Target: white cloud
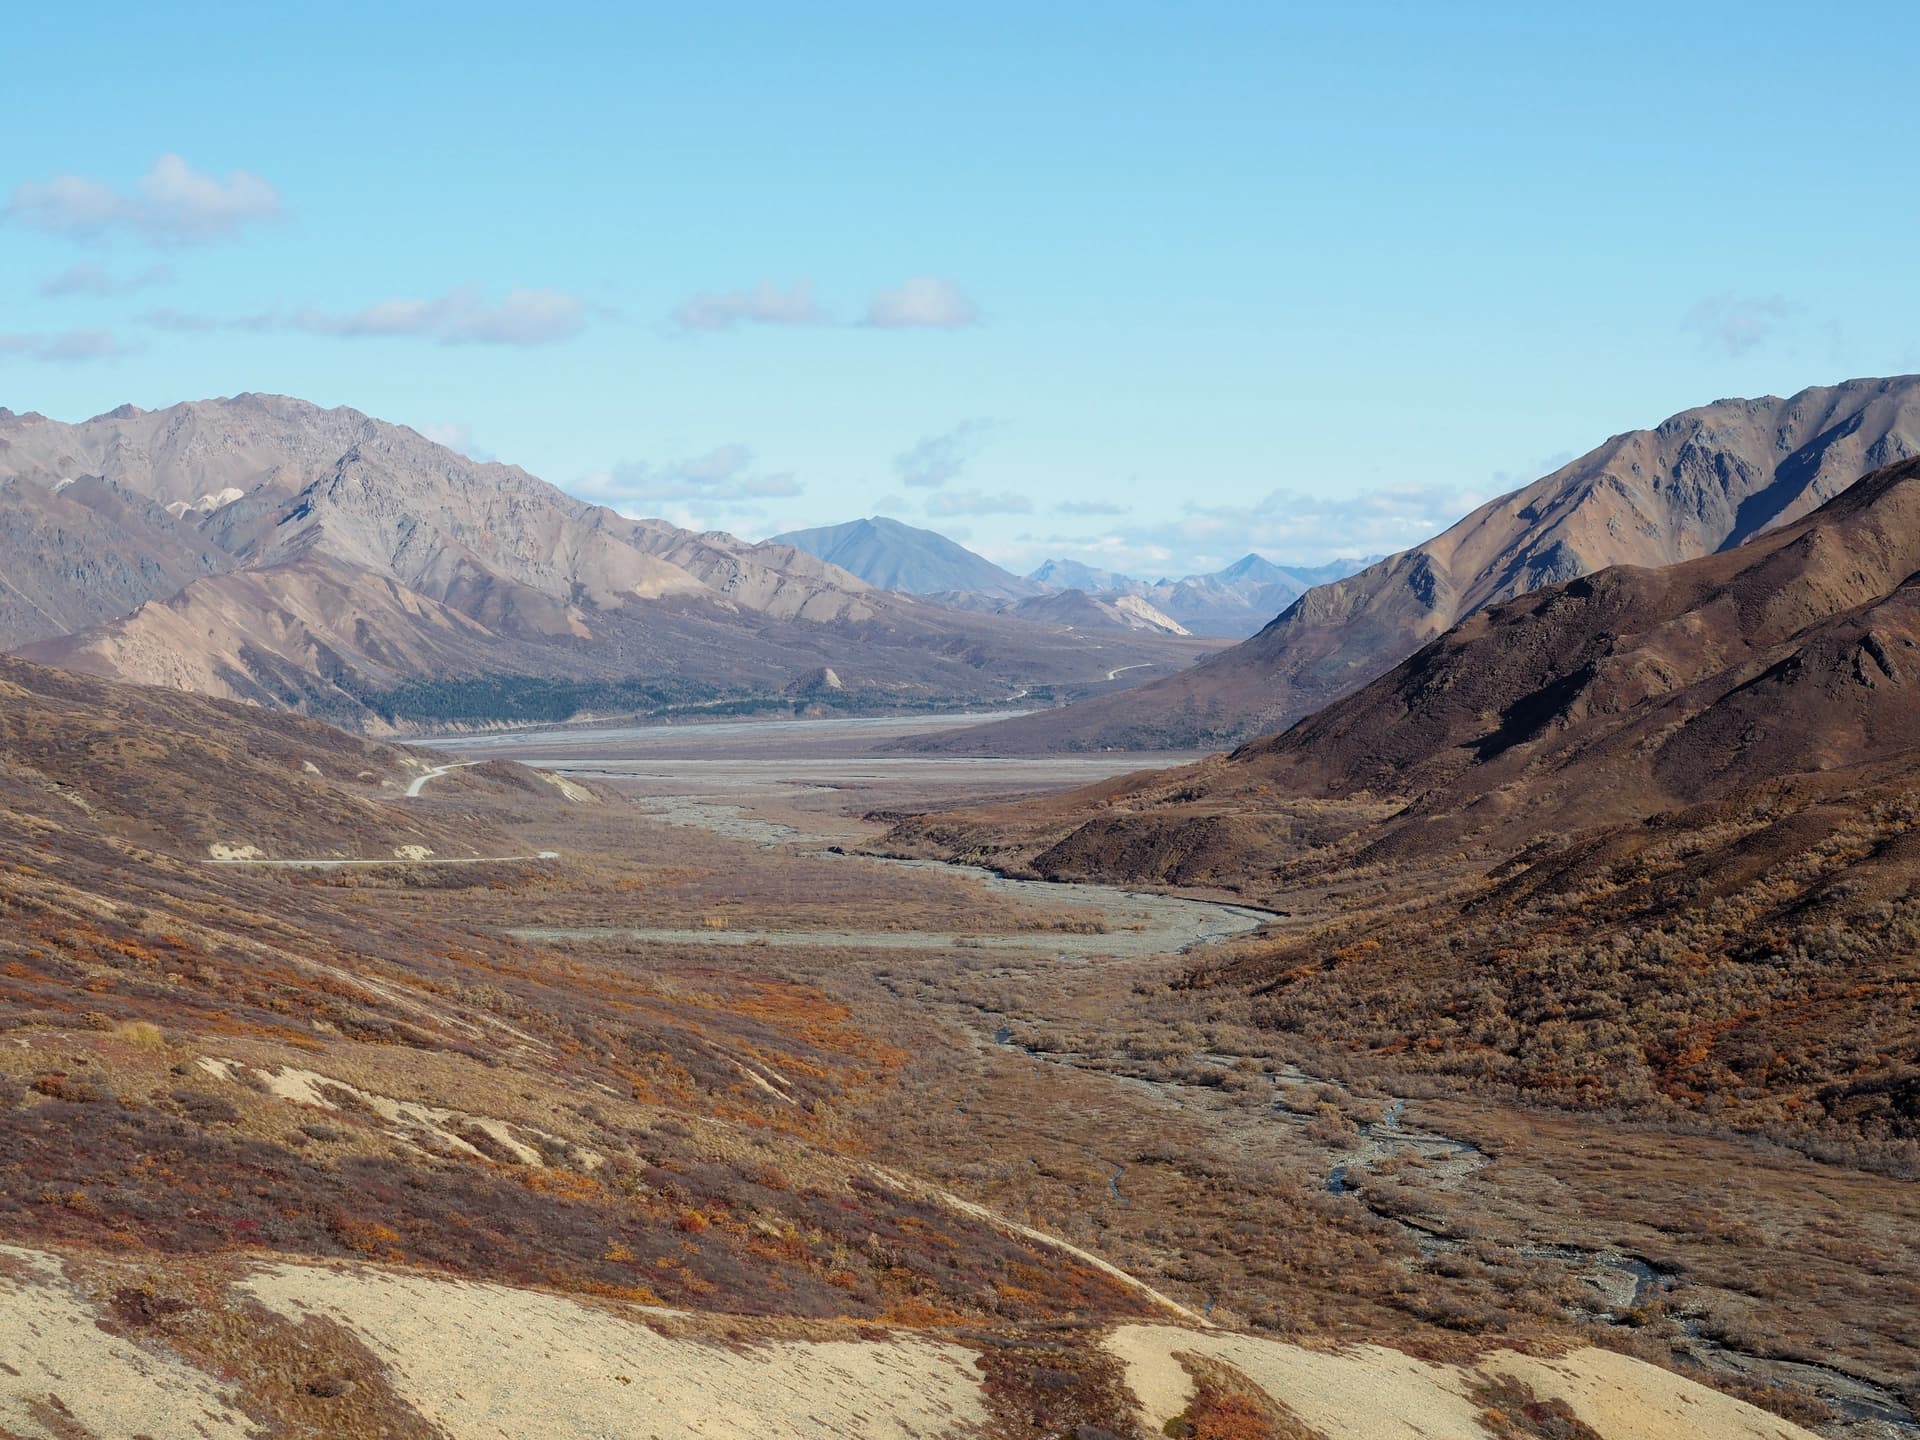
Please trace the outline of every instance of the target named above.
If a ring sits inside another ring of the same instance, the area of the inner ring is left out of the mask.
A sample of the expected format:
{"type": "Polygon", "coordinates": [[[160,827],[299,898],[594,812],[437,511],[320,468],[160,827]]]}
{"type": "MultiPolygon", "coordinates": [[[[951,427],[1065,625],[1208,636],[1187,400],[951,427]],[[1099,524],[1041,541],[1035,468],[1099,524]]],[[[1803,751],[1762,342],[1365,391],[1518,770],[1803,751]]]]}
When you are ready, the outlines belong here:
{"type": "Polygon", "coordinates": [[[941,493],[930,498],[926,507],[928,515],[935,517],[976,516],[1031,513],[1033,505],[1029,497],[1011,492],[1003,492],[996,495],[975,491],[941,493]]]}
{"type": "Polygon", "coordinates": [[[345,314],[306,308],[291,312],[276,311],[231,318],[161,306],[142,313],[139,321],[153,328],[178,333],[236,332],[263,333],[294,331],[347,339],[386,338],[423,338],[445,345],[485,344],[535,346],[571,339],[585,328],[588,308],[584,301],[563,292],[539,289],[513,289],[499,303],[488,302],[478,287],[467,286],[426,300],[397,299],[381,302],[345,314]]]}
{"type": "Polygon", "coordinates": [[[572,338],[585,328],[587,307],[578,297],[549,289],[513,289],[498,303],[489,303],[478,288],[468,285],[431,299],[400,299],[383,301],[343,316],[309,309],[297,312],[286,321],[287,328],[344,338],[422,337],[447,345],[484,344],[535,346],[572,338]]]}
{"type": "Polygon", "coordinates": [[[671,318],[684,329],[707,331],[729,330],[744,324],[799,326],[824,324],[827,317],[815,301],[812,281],[801,279],[785,290],[770,280],[763,280],[749,290],[697,293],[676,308],[671,318]]]}
{"type": "Polygon", "coordinates": [[[1249,505],[1187,506],[1180,513],[1161,519],[1116,524],[1103,532],[1025,534],[983,549],[993,560],[1023,573],[1047,558],[1066,558],[1144,578],[1212,573],[1252,551],[1279,563],[1313,564],[1340,558],[1397,552],[1426,540],[1455,523],[1493,494],[1470,488],[1408,485],[1347,494],[1276,491],[1249,505]]]}
{"type": "Polygon", "coordinates": [[[1197,546],[1244,553],[1250,549],[1282,561],[1308,561],[1364,553],[1390,553],[1420,542],[1445,529],[1489,497],[1478,491],[1446,486],[1403,485],[1341,495],[1276,490],[1252,506],[1188,506],[1183,516],[1168,529],[1197,546]]]}
{"type": "Polygon", "coordinates": [[[1117,516],[1129,513],[1130,507],[1109,502],[1099,501],[1078,501],[1071,500],[1059,502],[1051,508],[1058,514],[1086,517],[1117,516]]]}
{"type": "Polygon", "coordinates": [[[420,427],[419,433],[431,441],[475,460],[488,461],[494,458],[493,454],[475,446],[471,426],[463,422],[448,422],[439,424],[431,424],[420,427]]]}
{"type": "Polygon", "coordinates": [[[41,363],[78,363],[115,358],[131,352],[109,331],[94,328],[53,332],[0,334],[0,357],[17,356],[41,363]]]}
{"type": "Polygon", "coordinates": [[[910,449],[894,456],[893,471],[904,485],[916,488],[939,488],[958,476],[979,451],[994,428],[994,422],[986,419],[969,419],[949,431],[923,439],[910,449]]]}
{"type": "Polygon", "coordinates": [[[278,218],[282,212],[280,194],[272,184],[251,172],[236,170],[221,178],[194,170],[181,156],[171,153],[160,156],[130,190],[119,190],[103,182],[71,174],[17,185],[0,216],[51,233],[82,239],[116,229],[128,229],[153,244],[166,246],[208,242],[233,236],[251,224],[278,218]]]}
{"type": "Polygon", "coordinates": [[[186,334],[208,333],[221,328],[221,322],[213,317],[202,313],[185,311],[170,307],[158,307],[141,313],[138,317],[139,322],[151,328],[173,333],[186,334]]]}
{"type": "Polygon", "coordinates": [[[923,276],[910,278],[898,286],[879,291],[870,300],[865,319],[866,325],[884,328],[959,328],[975,323],[979,317],[975,305],[952,281],[923,276]]]}
{"type": "Polygon", "coordinates": [[[1724,293],[1703,298],[1691,307],[1682,321],[1682,328],[1696,333],[1704,343],[1721,349],[1730,356],[1739,356],[1770,340],[1793,313],[1795,307],[1782,296],[1755,297],[1724,293]]]}
{"type": "Polygon", "coordinates": [[[104,298],[126,295],[172,282],[174,272],[166,265],[150,266],[124,278],[117,278],[98,264],[82,262],[72,265],[41,283],[37,291],[43,298],[62,298],[76,296],[104,298]]]}
{"type": "Polygon", "coordinates": [[[797,496],[803,489],[791,473],[757,474],[753,467],[753,453],[748,447],[733,442],[698,455],[665,463],[619,462],[608,471],[588,476],[574,489],[587,498],[610,504],[692,502],[737,509],[738,503],[797,496]]]}

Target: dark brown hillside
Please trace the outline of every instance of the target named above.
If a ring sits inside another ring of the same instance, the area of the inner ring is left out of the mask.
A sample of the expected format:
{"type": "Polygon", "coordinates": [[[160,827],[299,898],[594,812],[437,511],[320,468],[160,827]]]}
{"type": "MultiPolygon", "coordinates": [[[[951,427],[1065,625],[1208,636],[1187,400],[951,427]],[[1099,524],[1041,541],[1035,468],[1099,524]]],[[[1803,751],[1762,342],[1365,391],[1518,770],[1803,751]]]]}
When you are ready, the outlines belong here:
{"type": "Polygon", "coordinates": [[[254,848],[262,858],[393,858],[396,847],[420,845],[445,858],[510,853],[513,842],[492,826],[457,822],[402,800],[410,780],[437,763],[440,757],[361,739],[303,717],[149,687],[104,682],[0,655],[0,808],[20,831],[74,834],[115,845],[133,844],[197,861],[209,860],[213,847],[254,848]]]}
{"type": "Polygon", "coordinates": [[[1221,814],[1242,825],[1277,801],[1392,804],[1394,817],[1371,831],[1374,843],[1403,832],[1513,846],[1558,830],[1644,815],[1792,775],[1892,759],[1920,743],[1920,713],[1908,688],[1920,671],[1920,461],[1879,471],[1810,518],[1734,551],[1663,569],[1615,567],[1475,615],[1368,687],[1288,730],[1184,770],[1145,773],[1126,791],[1087,792],[1022,813],[1034,825],[1070,828],[1074,807],[1102,812],[1091,824],[1106,835],[1190,826],[1197,815],[1221,814]]]}
{"type": "Polygon", "coordinates": [[[1663,569],[1618,567],[1539,592],[1471,618],[1376,682],[1290,730],[1203,763],[1049,800],[920,818],[896,828],[889,843],[907,853],[967,856],[1046,878],[1148,882],[1229,891],[1287,910],[1325,913],[1326,922],[1284,941],[1248,941],[1192,979],[1220,991],[1226,1012],[1324,1044],[1331,1064],[1446,1076],[1562,1103],[1705,1112],[1743,1127],[1920,1162],[1920,704],[1920,460],[1876,472],[1811,517],[1730,552],[1663,569]]]}
{"type": "Polygon", "coordinates": [[[1880,760],[1920,743],[1920,710],[1908,689],[1920,649],[1920,463],[1908,462],[1876,473],[1811,518],[1729,553],[1659,570],[1619,567],[1537,593],[1470,619],[1369,688],[1278,736],[1253,742],[1234,754],[1229,769],[1292,793],[1331,796],[1365,791],[1410,796],[1420,814],[1462,811],[1497,792],[1497,807],[1566,805],[1568,814],[1531,812],[1525,824],[1575,823],[1640,813],[1793,774],[1880,760]]]}
{"type": "Polygon", "coordinates": [[[1790,398],[1728,399],[1675,415],[1655,428],[1620,434],[1559,470],[1481,507],[1438,536],[1344,579],[1309,590],[1258,635],[1185,671],[1128,692],[953,735],[916,740],[915,747],[1003,753],[1113,748],[1157,749],[1228,745],[1275,731],[1370,682],[1457,623],[1489,606],[1614,565],[1659,567],[1733,549],[1776,526],[1792,525],[1867,473],[1920,453],[1920,377],[1906,376],[1810,388],[1790,398]]]}

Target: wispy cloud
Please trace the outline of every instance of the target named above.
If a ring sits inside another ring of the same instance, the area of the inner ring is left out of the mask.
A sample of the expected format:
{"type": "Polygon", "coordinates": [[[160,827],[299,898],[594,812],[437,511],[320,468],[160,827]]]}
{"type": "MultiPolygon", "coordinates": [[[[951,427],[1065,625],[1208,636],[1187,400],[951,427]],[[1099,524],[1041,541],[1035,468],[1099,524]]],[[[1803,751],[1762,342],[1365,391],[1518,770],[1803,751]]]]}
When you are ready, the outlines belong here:
{"type": "Polygon", "coordinates": [[[585,328],[588,308],[579,297],[549,289],[513,289],[500,302],[488,302],[479,288],[468,285],[431,299],[397,299],[380,302],[344,315],[304,309],[289,317],[288,328],[343,338],[421,337],[447,345],[486,344],[537,346],[572,338],[585,328]]]}
{"type": "Polygon", "coordinates": [[[278,189],[260,176],[237,169],[223,178],[195,170],[178,154],[162,154],[131,189],[118,189],[103,181],[66,173],[46,181],[21,183],[12,193],[0,217],[50,233],[85,239],[115,230],[129,230],[154,245],[171,246],[210,242],[232,237],[250,225],[279,218],[283,210],[278,189]]]}
{"type": "Polygon", "coordinates": [[[1337,558],[1392,553],[1419,543],[1447,528],[1491,496],[1492,490],[1443,486],[1394,486],[1342,496],[1278,490],[1245,506],[1188,504],[1180,513],[1164,519],[1120,523],[1102,531],[1023,534],[987,550],[991,558],[1024,573],[1044,559],[1064,557],[1142,577],[1212,573],[1251,551],[1281,563],[1315,564],[1337,558]]]}
{"type": "Polygon", "coordinates": [[[973,303],[957,285],[948,280],[922,276],[910,278],[897,286],[879,291],[870,300],[863,323],[869,326],[884,328],[960,328],[975,323],[980,317],[973,303]]]}
{"type": "Polygon", "coordinates": [[[1404,485],[1340,495],[1277,490],[1250,506],[1189,506],[1170,529],[1191,543],[1217,544],[1244,554],[1248,549],[1293,560],[1365,553],[1388,553],[1416,544],[1447,528],[1489,497],[1480,491],[1447,486],[1404,485]]]}
{"type": "Polygon", "coordinates": [[[78,329],[56,332],[0,334],[0,357],[15,356],[42,363],[75,364],[116,358],[132,352],[111,331],[98,329],[78,329]]]}
{"type": "Polygon", "coordinates": [[[1052,507],[1055,513],[1073,516],[1087,517],[1118,516],[1130,513],[1130,507],[1105,501],[1077,501],[1071,500],[1058,503],[1052,507]]]}
{"type": "Polygon", "coordinates": [[[588,477],[573,488],[584,497],[610,504],[623,505],[681,502],[726,506],[774,498],[789,498],[801,494],[802,487],[791,473],[762,473],[755,470],[753,452],[745,445],[731,442],[696,456],[660,463],[626,461],[588,477]]]}
{"type": "Polygon", "coordinates": [[[784,289],[771,280],[763,280],[750,289],[698,293],[677,306],[671,318],[684,329],[706,331],[730,330],[741,325],[803,326],[825,324],[828,318],[815,299],[811,280],[801,279],[784,289]]]}
{"type": "Polygon", "coordinates": [[[906,486],[916,488],[939,488],[958,476],[978,453],[995,427],[993,420],[978,418],[964,421],[948,431],[922,439],[908,450],[895,456],[892,463],[895,475],[906,486]]]}
{"type": "Polygon", "coordinates": [[[471,426],[463,422],[448,422],[421,426],[418,432],[429,440],[477,461],[490,461],[496,458],[492,453],[475,445],[471,426]]]}
{"type": "Polygon", "coordinates": [[[143,312],[136,317],[139,323],[153,329],[179,334],[209,333],[224,328],[238,328],[207,314],[182,310],[172,307],[156,307],[143,312]]]}
{"type": "Polygon", "coordinates": [[[43,281],[37,289],[43,298],[62,298],[73,297],[106,298],[128,295],[150,288],[170,283],[175,276],[170,266],[162,265],[149,266],[128,276],[116,277],[99,264],[80,262],[43,281]]]}
{"type": "Polygon", "coordinates": [[[479,288],[467,285],[431,299],[392,299],[344,313],[308,308],[228,318],[165,307],[148,310],[137,317],[145,326],[175,333],[239,332],[244,333],[299,332],[345,339],[420,338],[451,346],[480,344],[530,347],[572,339],[587,327],[588,305],[576,296],[547,289],[513,289],[497,302],[489,302],[479,288]]]}
{"type": "Polygon", "coordinates": [[[978,491],[940,493],[930,498],[926,507],[928,515],[938,518],[961,516],[981,516],[1031,513],[1034,508],[1030,497],[1011,492],[989,494],[978,491]]]}
{"type": "Polygon", "coordinates": [[[1730,291],[1701,299],[1689,309],[1682,321],[1682,329],[1698,334],[1703,343],[1722,350],[1730,356],[1739,356],[1769,341],[1793,314],[1795,307],[1782,296],[1740,296],[1730,291]]]}

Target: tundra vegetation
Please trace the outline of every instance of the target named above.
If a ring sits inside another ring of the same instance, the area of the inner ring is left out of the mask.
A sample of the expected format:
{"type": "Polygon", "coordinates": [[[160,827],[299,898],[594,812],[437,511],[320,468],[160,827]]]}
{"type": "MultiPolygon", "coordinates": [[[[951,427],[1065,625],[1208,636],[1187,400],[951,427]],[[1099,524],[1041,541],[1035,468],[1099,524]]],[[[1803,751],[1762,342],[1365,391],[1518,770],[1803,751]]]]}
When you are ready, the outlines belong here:
{"type": "MultiPolygon", "coordinates": [[[[1499,1075],[1477,1082],[1336,1030],[1297,1034],[1226,977],[1363,917],[1343,899],[1185,958],[1130,948],[1138,921],[1126,904],[1061,906],[993,890],[964,874],[660,824],[640,786],[594,782],[583,801],[509,762],[445,772],[411,802],[396,796],[434,757],[342,737],[307,722],[183,698],[183,716],[146,715],[137,753],[73,728],[62,711],[122,702],[115,686],[66,697],[47,673],[14,667],[0,810],[0,1229],[9,1245],[55,1257],[115,1343],[226,1378],[232,1403],[270,1433],[433,1434],[386,1341],[316,1311],[296,1321],[254,1298],[274,1262],[497,1285],[634,1317],[706,1347],[895,1342],[928,1336],[966,1356],[991,1434],[1143,1435],[1138,1381],[1108,1346],[1115,1324],[1189,1319],[1321,1350],[1364,1341],[1442,1367],[1605,1345],[1813,1426],[1848,1422],[1833,1385],[1876,1406],[1909,1407],[1918,1211],[1892,1151],[1812,1153],[1837,1122],[1769,1137],[1696,1106],[1547,1103],[1499,1075]],[[405,860],[338,870],[208,864],[212,836],[278,857],[388,855],[402,842],[484,863],[405,860]],[[989,942],[927,949],[845,941],[892,933],[989,942]],[[625,938],[620,929],[702,930],[715,917],[714,943],[625,938]],[[514,939],[528,924],[611,933],[557,944],[514,939]],[[173,772],[165,790],[122,788],[117,768],[173,772]],[[760,931],[815,932],[819,943],[752,944],[760,931]],[[1718,1175],[1736,1200],[1701,1193],[1701,1174],[1718,1175]],[[1621,1287],[1629,1260],[1656,1278],[1621,1287]]],[[[1267,1386],[1196,1352],[1166,1434],[1289,1437],[1317,1432],[1267,1386]]],[[[1477,1371],[1488,1434],[1583,1434],[1559,1394],[1530,1393],[1477,1371]]],[[[910,776],[896,793],[815,791],[774,816],[852,840],[881,833],[856,812],[910,800],[910,776]]]]}

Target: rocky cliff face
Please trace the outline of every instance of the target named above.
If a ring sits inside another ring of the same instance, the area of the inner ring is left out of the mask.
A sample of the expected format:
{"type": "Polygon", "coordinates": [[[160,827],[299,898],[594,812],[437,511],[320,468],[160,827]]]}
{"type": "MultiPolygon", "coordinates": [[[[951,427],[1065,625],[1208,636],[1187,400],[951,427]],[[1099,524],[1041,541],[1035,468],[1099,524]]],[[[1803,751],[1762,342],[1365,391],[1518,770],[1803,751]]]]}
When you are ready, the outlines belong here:
{"type": "Polygon", "coordinates": [[[45,484],[0,473],[0,646],[47,638],[94,624],[176,591],[200,577],[221,572],[233,563],[225,554],[155,502],[112,480],[91,476],[45,484]]]}

